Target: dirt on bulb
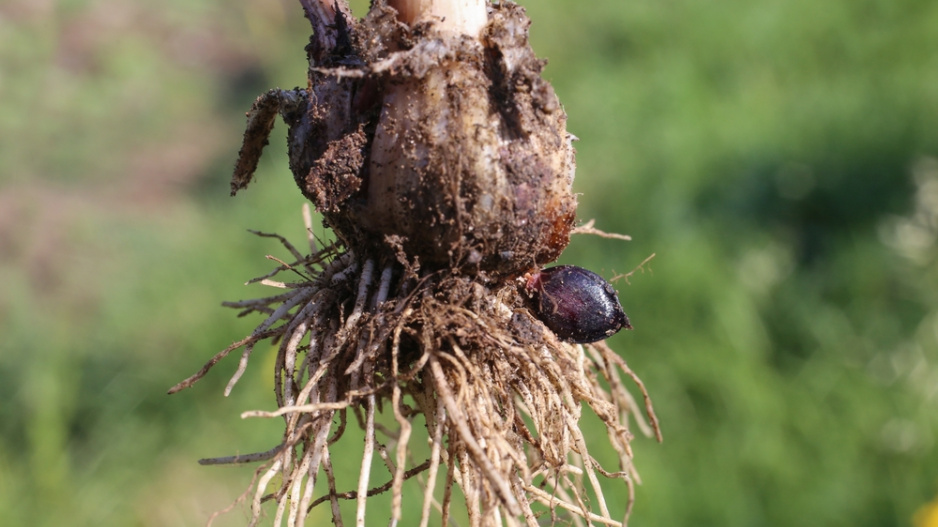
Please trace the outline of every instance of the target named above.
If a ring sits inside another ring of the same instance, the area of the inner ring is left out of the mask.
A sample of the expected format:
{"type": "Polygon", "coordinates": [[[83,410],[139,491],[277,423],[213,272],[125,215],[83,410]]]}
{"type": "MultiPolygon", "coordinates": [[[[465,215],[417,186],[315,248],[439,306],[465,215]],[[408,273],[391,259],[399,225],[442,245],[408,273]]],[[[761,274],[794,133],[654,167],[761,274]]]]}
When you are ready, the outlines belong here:
{"type": "Polygon", "coordinates": [[[436,31],[432,23],[410,27],[398,21],[394,9],[378,3],[363,20],[335,23],[337,45],[327,52],[314,42],[310,46],[309,86],[306,90],[272,91],[259,99],[249,115],[249,127],[232,186],[233,193],[248,185],[277,111],[288,125],[290,165],[299,188],[348,246],[375,253],[387,235],[401,236],[406,252],[427,265],[514,276],[556,259],[568,243],[575,216],[576,200],[571,188],[575,167],[572,137],[566,130],[566,114],[550,85],[540,75],[543,65],[527,44],[528,19],[518,5],[503,3],[489,8],[489,21],[478,38],[436,31]]]}

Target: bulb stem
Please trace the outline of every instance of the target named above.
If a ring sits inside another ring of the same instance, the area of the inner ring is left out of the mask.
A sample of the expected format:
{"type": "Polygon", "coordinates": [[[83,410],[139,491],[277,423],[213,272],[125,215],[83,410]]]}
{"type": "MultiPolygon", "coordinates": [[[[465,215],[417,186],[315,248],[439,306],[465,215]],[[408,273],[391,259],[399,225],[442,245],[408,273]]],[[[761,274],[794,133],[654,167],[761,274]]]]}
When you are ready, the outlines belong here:
{"type": "Polygon", "coordinates": [[[388,4],[398,11],[398,19],[411,26],[423,22],[434,21],[436,29],[444,33],[457,34],[462,34],[477,38],[487,22],[486,0],[388,0],[388,4]]]}

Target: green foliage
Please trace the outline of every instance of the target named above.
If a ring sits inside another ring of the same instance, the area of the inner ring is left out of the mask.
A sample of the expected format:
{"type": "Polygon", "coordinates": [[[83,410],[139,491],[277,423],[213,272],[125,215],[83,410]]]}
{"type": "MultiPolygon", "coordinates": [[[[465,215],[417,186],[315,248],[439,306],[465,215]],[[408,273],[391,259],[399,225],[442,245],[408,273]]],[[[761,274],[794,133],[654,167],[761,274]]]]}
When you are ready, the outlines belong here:
{"type": "MultiPolygon", "coordinates": [[[[656,254],[644,271],[616,284],[635,329],[611,341],[648,385],[664,429],[665,443],[636,439],[636,462],[643,477],[632,525],[910,525],[914,511],[938,494],[938,95],[938,3],[913,0],[596,2],[529,1],[534,44],[579,136],[577,181],[582,219],[597,218],[597,228],[632,234],[633,243],[578,236],[562,259],[613,276],[656,254]]],[[[217,306],[221,300],[255,296],[264,289],[240,284],[269,268],[263,256],[283,249],[246,233],[247,228],[278,232],[300,242],[299,197],[288,174],[279,126],[254,185],[235,199],[228,199],[227,178],[237,152],[245,109],[267,87],[305,84],[306,23],[292,2],[57,2],[45,6],[16,0],[0,9],[0,371],[0,523],[6,525],[195,525],[234,499],[250,480],[251,468],[198,467],[196,458],[267,449],[279,440],[277,422],[238,420],[240,410],[273,407],[263,349],[229,400],[220,395],[234,364],[224,364],[192,389],[169,398],[164,391],[254,325],[217,306]]],[[[243,525],[243,514],[234,511],[221,524],[243,525]]]]}

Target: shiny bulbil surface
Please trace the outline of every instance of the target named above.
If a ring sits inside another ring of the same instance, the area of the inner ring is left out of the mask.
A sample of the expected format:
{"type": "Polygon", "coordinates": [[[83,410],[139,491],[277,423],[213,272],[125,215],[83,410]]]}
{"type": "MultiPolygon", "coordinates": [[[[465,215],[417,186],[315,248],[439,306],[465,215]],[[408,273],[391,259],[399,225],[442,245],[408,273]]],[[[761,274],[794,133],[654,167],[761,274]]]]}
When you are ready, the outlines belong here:
{"type": "Polygon", "coordinates": [[[538,318],[562,340],[575,343],[589,343],[605,339],[613,335],[623,328],[632,329],[630,322],[619,302],[615,289],[599,275],[583,268],[563,265],[544,269],[530,276],[526,285],[534,301],[534,311],[538,318]]]}

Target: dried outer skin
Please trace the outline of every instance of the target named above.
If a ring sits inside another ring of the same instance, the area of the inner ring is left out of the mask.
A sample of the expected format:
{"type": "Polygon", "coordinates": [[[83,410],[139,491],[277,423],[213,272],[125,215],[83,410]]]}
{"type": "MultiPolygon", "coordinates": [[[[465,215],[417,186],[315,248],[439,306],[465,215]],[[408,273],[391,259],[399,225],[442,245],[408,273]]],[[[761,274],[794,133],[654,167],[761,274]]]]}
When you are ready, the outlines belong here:
{"type": "Polygon", "coordinates": [[[402,236],[405,251],[425,266],[457,268],[469,272],[481,270],[500,276],[515,276],[557,258],[568,243],[575,216],[576,202],[571,188],[575,167],[571,137],[566,131],[566,116],[551,86],[539,76],[544,63],[536,59],[526,40],[529,22],[522,8],[507,1],[490,7],[488,23],[479,40],[441,35],[426,25],[411,29],[397,22],[393,11],[378,1],[366,18],[358,22],[337,17],[337,43],[331,54],[310,53],[310,73],[305,105],[281,113],[289,127],[290,162],[297,184],[349,246],[361,249],[382,247],[386,235],[402,236]]]}

